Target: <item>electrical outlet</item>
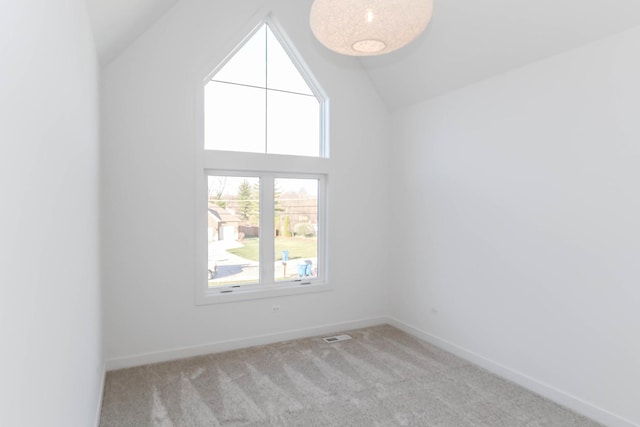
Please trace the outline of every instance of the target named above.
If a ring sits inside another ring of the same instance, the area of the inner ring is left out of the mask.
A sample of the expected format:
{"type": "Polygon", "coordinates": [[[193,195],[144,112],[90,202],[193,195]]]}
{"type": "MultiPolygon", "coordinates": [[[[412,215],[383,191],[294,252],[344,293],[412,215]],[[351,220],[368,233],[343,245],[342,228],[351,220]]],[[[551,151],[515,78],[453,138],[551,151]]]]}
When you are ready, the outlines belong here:
{"type": "Polygon", "coordinates": [[[281,308],[279,305],[275,305],[273,306],[272,307],[272,312],[275,313],[279,312],[281,308]]]}

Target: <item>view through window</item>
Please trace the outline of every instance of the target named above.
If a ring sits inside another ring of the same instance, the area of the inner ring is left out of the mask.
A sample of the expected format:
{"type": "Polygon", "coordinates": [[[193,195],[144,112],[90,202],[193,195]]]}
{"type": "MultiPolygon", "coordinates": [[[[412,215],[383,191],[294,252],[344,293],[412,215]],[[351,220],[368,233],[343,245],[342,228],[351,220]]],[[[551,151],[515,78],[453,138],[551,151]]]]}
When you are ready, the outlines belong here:
{"type": "Polygon", "coordinates": [[[259,242],[260,208],[260,183],[257,177],[208,176],[208,211],[207,215],[208,237],[208,272],[209,286],[250,284],[259,282],[260,276],[259,242]]]}
{"type": "Polygon", "coordinates": [[[276,266],[275,280],[292,280],[317,276],[318,266],[318,180],[312,179],[296,179],[276,178],[274,187],[275,199],[274,209],[275,227],[274,231],[275,241],[276,259],[280,262],[276,266]]]}
{"type": "MultiPolygon", "coordinates": [[[[209,287],[254,284],[260,283],[260,272],[265,270],[260,268],[260,179],[256,177],[224,176],[216,175],[208,177],[208,271],[209,287]]],[[[304,280],[318,277],[318,198],[319,180],[303,178],[275,178],[272,197],[274,225],[272,231],[274,253],[273,260],[273,277],[264,277],[266,282],[304,280]]]]}
{"type": "MultiPolygon", "coordinates": [[[[322,284],[325,279],[326,232],[324,214],[328,149],[325,130],[328,101],[300,59],[292,56],[293,49],[282,44],[285,37],[268,19],[204,81],[204,150],[202,158],[206,180],[206,237],[207,283],[205,297],[227,293],[310,284],[322,284]]],[[[199,228],[201,239],[204,234],[203,228],[199,228]]]]}

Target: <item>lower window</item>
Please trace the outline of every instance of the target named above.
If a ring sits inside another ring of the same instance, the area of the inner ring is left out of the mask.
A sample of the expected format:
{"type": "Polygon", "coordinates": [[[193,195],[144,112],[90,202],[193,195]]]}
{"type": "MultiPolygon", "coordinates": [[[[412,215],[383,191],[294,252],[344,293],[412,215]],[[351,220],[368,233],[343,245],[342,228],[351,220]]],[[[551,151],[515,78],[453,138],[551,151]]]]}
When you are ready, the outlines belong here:
{"type": "Polygon", "coordinates": [[[228,293],[249,289],[313,284],[322,280],[324,273],[324,241],[323,210],[324,176],[280,176],[275,174],[219,172],[210,171],[208,175],[207,226],[207,267],[208,289],[214,293],[228,293]]]}

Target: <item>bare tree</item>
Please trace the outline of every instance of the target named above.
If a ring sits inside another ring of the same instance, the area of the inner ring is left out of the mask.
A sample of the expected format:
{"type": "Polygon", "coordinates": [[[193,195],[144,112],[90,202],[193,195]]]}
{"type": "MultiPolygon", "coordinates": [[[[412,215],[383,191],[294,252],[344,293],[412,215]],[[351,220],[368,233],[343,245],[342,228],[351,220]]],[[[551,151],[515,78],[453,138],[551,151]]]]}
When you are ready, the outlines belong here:
{"type": "Polygon", "coordinates": [[[223,176],[208,176],[208,200],[215,200],[217,205],[223,208],[226,208],[226,201],[221,198],[224,192],[227,181],[227,177],[223,176]]]}

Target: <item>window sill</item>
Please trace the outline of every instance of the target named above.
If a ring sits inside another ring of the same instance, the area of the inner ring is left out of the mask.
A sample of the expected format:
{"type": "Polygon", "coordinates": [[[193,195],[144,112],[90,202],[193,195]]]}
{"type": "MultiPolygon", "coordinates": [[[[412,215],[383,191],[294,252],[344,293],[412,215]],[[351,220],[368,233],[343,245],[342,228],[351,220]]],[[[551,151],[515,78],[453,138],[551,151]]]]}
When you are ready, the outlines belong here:
{"type": "Polygon", "coordinates": [[[196,305],[205,305],[245,301],[286,296],[322,292],[330,291],[334,289],[327,283],[321,282],[303,282],[307,284],[295,283],[275,285],[266,285],[263,287],[255,287],[247,289],[235,288],[230,292],[221,293],[219,289],[206,289],[201,294],[197,295],[196,305]]]}

